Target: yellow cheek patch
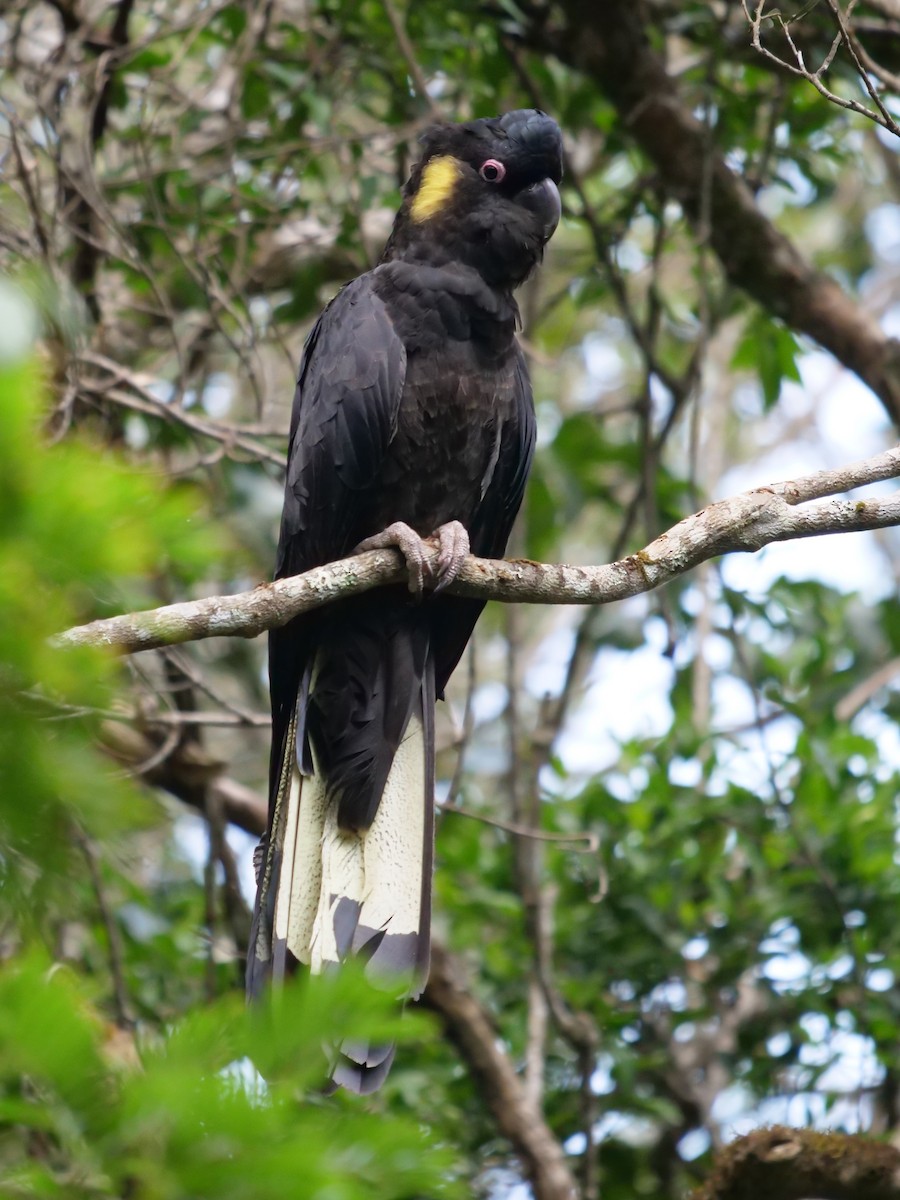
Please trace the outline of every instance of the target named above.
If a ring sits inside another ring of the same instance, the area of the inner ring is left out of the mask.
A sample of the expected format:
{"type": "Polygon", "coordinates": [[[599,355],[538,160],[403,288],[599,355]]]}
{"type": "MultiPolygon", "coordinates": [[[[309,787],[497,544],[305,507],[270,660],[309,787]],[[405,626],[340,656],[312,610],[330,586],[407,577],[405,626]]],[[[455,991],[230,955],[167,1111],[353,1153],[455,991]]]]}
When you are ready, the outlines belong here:
{"type": "Polygon", "coordinates": [[[458,181],[462,175],[462,164],[453,156],[446,155],[432,158],[424,168],[419,186],[410,206],[410,217],[417,222],[422,222],[432,217],[442,209],[452,195],[458,181]]]}

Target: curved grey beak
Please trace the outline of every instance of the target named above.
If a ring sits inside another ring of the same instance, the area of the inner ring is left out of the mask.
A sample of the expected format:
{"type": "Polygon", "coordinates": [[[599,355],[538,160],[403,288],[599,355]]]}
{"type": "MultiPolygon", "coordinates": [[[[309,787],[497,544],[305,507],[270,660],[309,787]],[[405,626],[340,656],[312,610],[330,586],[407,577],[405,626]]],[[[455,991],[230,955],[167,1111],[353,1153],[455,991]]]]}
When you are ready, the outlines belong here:
{"type": "Polygon", "coordinates": [[[561,202],[558,188],[552,179],[546,178],[525,188],[515,196],[516,201],[533,212],[542,223],[543,239],[546,243],[557,227],[561,214],[561,202]]]}

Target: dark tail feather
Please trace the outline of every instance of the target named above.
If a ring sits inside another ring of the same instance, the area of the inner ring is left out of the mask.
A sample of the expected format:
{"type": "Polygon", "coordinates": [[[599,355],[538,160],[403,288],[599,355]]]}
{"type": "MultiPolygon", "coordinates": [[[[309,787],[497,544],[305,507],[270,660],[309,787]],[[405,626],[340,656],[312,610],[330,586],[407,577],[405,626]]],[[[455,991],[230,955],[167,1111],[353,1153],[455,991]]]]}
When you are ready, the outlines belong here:
{"type": "MultiPolygon", "coordinates": [[[[339,808],[313,762],[314,772],[291,789],[296,718],[287,743],[268,842],[261,847],[257,905],[248,958],[248,993],[256,996],[268,977],[282,978],[287,965],[299,960],[317,973],[352,956],[366,962],[365,974],[377,988],[401,996],[419,996],[428,975],[433,858],[434,672],[427,654],[407,722],[387,775],[370,827],[352,831],[339,826],[339,808]]],[[[386,1078],[395,1052],[393,1045],[370,1045],[349,1039],[334,1050],[333,1082],[365,1095],[378,1089],[386,1078]]]]}
{"type": "Polygon", "coordinates": [[[362,1095],[372,1094],[382,1086],[390,1070],[394,1057],[396,1048],[394,1044],[373,1045],[362,1042],[353,1042],[348,1039],[342,1043],[331,1071],[331,1078],[335,1086],[342,1086],[355,1093],[362,1095]]]}
{"type": "Polygon", "coordinates": [[[297,718],[295,711],[288,721],[284,736],[277,748],[273,743],[270,770],[272,798],[270,804],[269,828],[254,852],[257,892],[248,945],[246,979],[247,999],[258,999],[274,972],[283,979],[284,969],[284,948],[275,944],[273,939],[275,907],[281,880],[284,841],[291,798],[297,718]]]}
{"type": "MultiPolygon", "coordinates": [[[[418,998],[427,980],[430,955],[431,896],[433,863],[434,677],[430,661],[426,668],[410,722],[390,770],[376,817],[370,829],[356,836],[362,844],[366,892],[361,904],[346,896],[332,907],[334,940],[340,950],[366,960],[366,975],[376,988],[418,998]]],[[[371,1094],[383,1084],[396,1051],[392,1044],[372,1044],[348,1038],[337,1049],[331,1075],[334,1083],[360,1094],[371,1094]]]]}

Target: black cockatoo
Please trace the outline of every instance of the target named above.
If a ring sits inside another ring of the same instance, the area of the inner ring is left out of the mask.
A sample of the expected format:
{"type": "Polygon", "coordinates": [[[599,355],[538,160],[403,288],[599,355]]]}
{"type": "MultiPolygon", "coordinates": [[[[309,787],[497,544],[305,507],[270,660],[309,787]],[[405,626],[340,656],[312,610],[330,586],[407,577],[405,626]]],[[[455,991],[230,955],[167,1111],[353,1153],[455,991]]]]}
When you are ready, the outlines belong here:
{"type": "MultiPolygon", "coordinates": [[[[519,312],[512,293],[536,267],[560,217],[561,134],[554,120],[538,110],[518,110],[496,118],[436,126],[425,134],[380,264],[345,286],[321,315],[306,342],[293,406],[285,497],[275,577],[294,575],[365,548],[399,545],[410,569],[410,589],[392,586],[319,608],[270,633],[269,644],[272,729],[268,830],[257,853],[258,893],[248,958],[248,988],[251,995],[301,962],[318,971],[353,954],[364,960],[373,979],[417,996],[427,980],[433,845],[434,707],[463,651],[484,604],[445,593],[467,552],[487,557],[502,557],[521,500],[536,436],[528,368],[515,335],[519,312]],[[420,538],[438,535],[440,569],[423,581],[420,538]]],[[[345,1043],[337,1053],[333,1080],[363,1093],[377,1089],[389,1070],[392,1048],[345,1043]]]]}

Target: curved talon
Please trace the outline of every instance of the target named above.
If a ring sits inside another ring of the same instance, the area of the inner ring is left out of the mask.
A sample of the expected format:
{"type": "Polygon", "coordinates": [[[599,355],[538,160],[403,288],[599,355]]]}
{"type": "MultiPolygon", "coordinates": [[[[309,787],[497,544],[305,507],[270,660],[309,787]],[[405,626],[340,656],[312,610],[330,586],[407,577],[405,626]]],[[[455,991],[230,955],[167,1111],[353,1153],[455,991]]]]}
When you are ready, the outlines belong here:
{"type": "Polygon", "coordinates": [[[453,582],[470,552],[469,536],[461,522],[454,520],[439,527],[436,533],[439,545],[439,551],[436,569],[432,570],[433,590],[436,594],[453,582]]]}
{"type": "MultiPolygon", "coordinates": [[[[409,575],[409,591],[420,599],[423,593],[426,570],[426,548],[423,538],[405,523],[397,521],[393,523],[380,533],[366,538],[354,548],[353,553],[360,553],[369,550],[392,548],[398,549],[404,557],[409,575]]],[[[439,527],[433,536],[438,541],[438,556],[434,568],[428,568],[428,576],[433,590],[436,594],[453,582],[470,551],[469,535],[461,522],[454,520],[439,527]]]]}
{"type": "Polygon", "coordinates": [[[369,550],[395,548],[403,555],[409,575],[408,586],[411,593],[421,599],[424,587],[425,563],[425,550],[422,538],[406,523],[397,521],[393,523],[380,533],[365,539],[355,547],[353,553],[359,553],[369,550]]]}

